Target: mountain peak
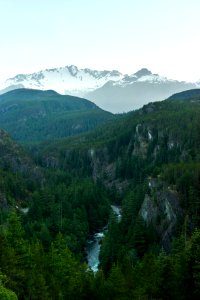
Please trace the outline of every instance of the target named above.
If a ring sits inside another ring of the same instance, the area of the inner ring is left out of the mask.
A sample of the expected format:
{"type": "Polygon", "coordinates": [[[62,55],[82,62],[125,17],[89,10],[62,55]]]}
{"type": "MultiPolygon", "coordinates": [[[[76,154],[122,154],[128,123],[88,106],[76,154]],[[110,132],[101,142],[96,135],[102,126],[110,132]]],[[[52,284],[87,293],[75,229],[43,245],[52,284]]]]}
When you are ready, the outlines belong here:
{"type": "Polygon", "coordinates": [[[146,68],[143,68],[141,69],[135,73],[133,74],[139,78],[143,76],[152,75],[152,72],[146,68]]]}
{"type": "Polygon", "coordinates": [[[71,65],[67,67],[72,76],[76,76],[76,74],[77,74],[79,70],[78,70],[77,66],[73,65],[71,65]]]}

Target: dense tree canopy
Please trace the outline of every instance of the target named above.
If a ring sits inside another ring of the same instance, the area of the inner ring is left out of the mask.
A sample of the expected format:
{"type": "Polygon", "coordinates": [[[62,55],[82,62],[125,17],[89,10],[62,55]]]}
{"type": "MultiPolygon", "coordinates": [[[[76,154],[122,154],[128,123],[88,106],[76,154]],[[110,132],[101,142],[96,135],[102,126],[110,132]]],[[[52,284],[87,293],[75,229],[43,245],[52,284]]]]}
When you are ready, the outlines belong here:
{"type": "Polygon", "coordinates": [[[0,131],[0,300],[29,299],[42,300],[73,299],[115,300],[144,299],[199,299],[200,295],[200,137],[200,107],[198,97],[194,99],[170,99],[163,102],[151,103],[140,110],[122,116],[117,120],[90,133],[70,139],[26,147],[26,152],[4,133],[0,131]],[[101,228],[106,228],[101,247],[99,272],[94,273],[88,268],[85,250],[88,239],[101,228]],[[120,204],[122,216],[119,220],[109,207],[114,203],[120,204]]]}

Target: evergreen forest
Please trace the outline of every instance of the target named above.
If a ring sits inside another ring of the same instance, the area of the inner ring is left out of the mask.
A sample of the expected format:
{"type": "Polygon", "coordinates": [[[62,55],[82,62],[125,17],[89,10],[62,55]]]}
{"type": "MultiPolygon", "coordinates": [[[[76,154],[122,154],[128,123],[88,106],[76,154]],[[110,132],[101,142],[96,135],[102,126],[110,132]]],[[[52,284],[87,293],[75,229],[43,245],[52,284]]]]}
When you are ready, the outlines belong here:
{"type": "Polygon", "coordinates": [[[76,300],[80,299],[101,300],[151,300],[176,300],[200,299],[200,90],[191,90],[174,95],[163,101],[150,103],[137,110],[122,115],[113,115],[104,111],[85,99],[62,96],[52,91],[45,92],[21,89],[0,96],[0,296],[0,300],[76,300]],[[88,265],[86,249],[89,240],[104,228],[104,236],[100,244],[98,272],[94,272],[88,265]],[[119,219],[112,210],[111,204],[120,207],[121,215],[119,219]]]}

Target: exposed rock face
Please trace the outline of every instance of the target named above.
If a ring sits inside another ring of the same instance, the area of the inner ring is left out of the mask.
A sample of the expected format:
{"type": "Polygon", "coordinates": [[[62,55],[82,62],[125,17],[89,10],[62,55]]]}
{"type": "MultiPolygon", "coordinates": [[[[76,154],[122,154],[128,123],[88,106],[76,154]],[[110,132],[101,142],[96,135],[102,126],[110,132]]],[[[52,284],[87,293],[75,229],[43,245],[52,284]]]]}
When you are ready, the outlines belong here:
{"type": "Polygon", "coordinates": [[[142,205],[139,213],[145,222],[147,226],[152,224],[156,230],[160,238],[160,242],[164,249],[169,250],[171,240],[174,235],[176,231],[177,226],[177,222],[182,218],[183,212],[179,204],[179,200],[178,193],[172,190],[168,187],[154,179],[149,181],[150,193],[146,194],[142,205]]]}
{"type": "Polygon", "coordinates": [[[49,156],[45,158],[43,162],[43,164],[46,166],[44,167],[50,168],[54,168],[52,169],[59,167],[59,164],[58,159],[53,156],[49,156]]]}
{"type": "Polygon", "coordinates": [[[136,127],[135,131],[134,142],[134,149],[132,154],[135,156],[139,156],[140,158],[145,159],[147,155],[148,145],[148,137],[146,135],[146,130],[142,124],[138,124],[136,127]]]}
{"type": "Polygon", "coordinates": [[[120,180],[116,175],[116,161],[110,161],[110,155],[109,151],[107,147],[103,147],[105,148],[95,149],[90,149],[88,152],[89,155],[91,160],[92,176],[95,182],[99,179],[100,179],[107,188],[110,189],[114,188],[115,189],[121,194],[126,190],[129,184],[127,180],[120,180]]]}

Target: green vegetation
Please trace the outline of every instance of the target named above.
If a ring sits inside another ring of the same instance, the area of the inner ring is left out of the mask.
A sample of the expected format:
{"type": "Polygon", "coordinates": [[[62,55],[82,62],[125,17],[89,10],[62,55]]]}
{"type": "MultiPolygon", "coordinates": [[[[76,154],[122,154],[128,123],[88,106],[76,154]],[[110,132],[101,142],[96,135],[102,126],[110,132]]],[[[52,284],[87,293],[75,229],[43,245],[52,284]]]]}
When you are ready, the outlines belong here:
{"type": "Polygon", "coordinates": [[[115,118],[111,113],[102,110],[90,101],[81,98],[70,96],[64,96],[50,90],[48,91],[33,90],[27,89],[19,89],[0,95],[0,127],[6,130],[17,140],[23,142],[34,142],[46,140],[57,139],[82,133],[95,128],[99,125],[115,118]]]}
{"type": "Polygon", "coordinates": [[[162,102],[150,103],[139,110],[122,116],[111,123],[102,126],[91,132],[75,137],[28,146],[26,151],[10,139],[4,131],[0,131],[0,294],[2,299],[73,299],[116,300],[143,299],[199,299],[200,295],[200,138],[200,100],[198,95],[192,93],[191,98],[187,95],[183,94],[162,102]],[[95,274],[89,270],[86,263],[85,248],[88,238],[108,224],[108,228],[102,242],[100,256],[100,270],[95,274]],[[110,212],[110,203],[118,203],[122,209],[122,216],[120,220],[110,212]]]}

